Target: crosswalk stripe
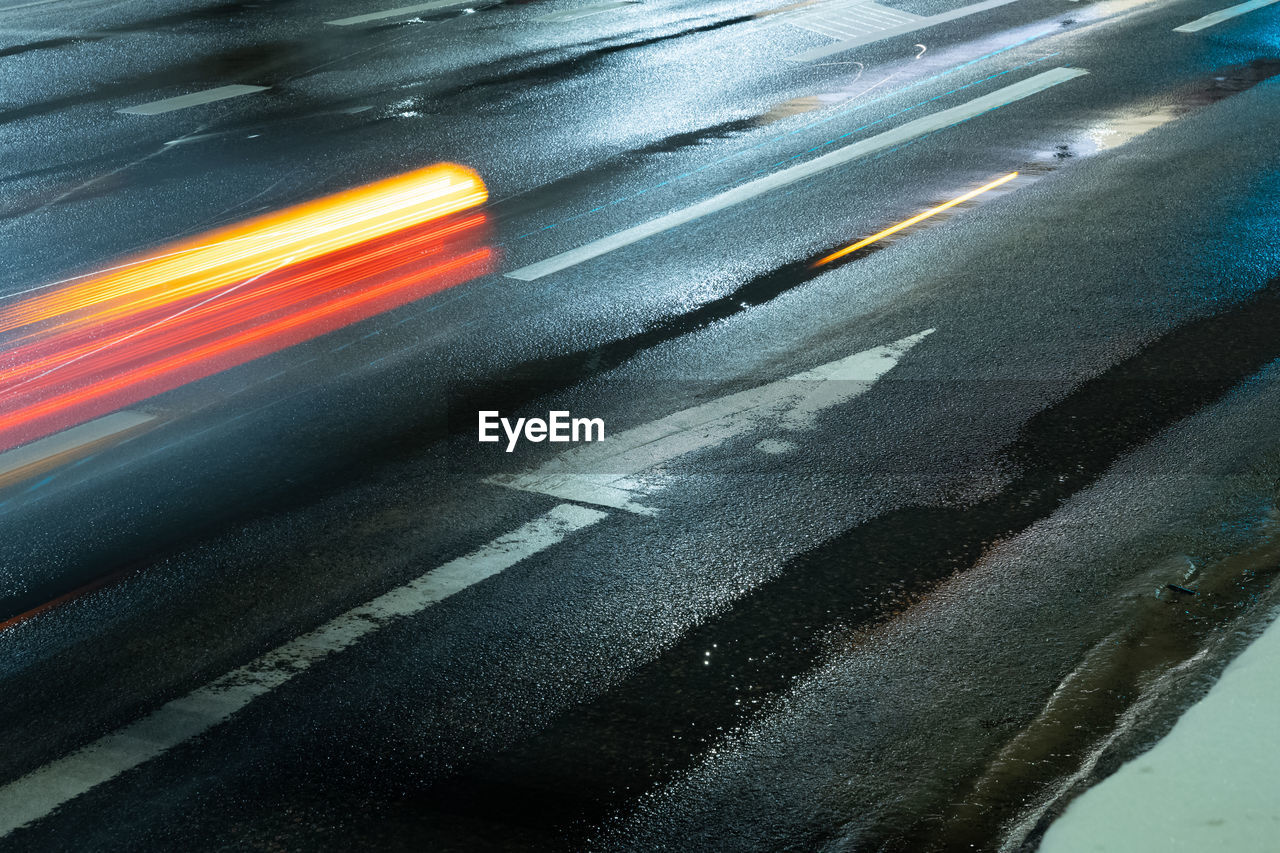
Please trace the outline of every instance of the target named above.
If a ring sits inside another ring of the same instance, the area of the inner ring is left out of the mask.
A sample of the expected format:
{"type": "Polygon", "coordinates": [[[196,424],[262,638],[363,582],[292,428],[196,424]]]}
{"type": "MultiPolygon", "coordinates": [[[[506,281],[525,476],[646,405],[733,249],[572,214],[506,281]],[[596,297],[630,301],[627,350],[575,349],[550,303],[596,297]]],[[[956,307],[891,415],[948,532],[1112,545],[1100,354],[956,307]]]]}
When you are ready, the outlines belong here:
{"type": "Polygon", "coordinates": [[[921,19],[922,17],[863,0],[856,2],[830,5],[792,17],[788,21],[791,25],[816,33],[842,39],[861,37],[894,27],[905,25],[921,19]]]}

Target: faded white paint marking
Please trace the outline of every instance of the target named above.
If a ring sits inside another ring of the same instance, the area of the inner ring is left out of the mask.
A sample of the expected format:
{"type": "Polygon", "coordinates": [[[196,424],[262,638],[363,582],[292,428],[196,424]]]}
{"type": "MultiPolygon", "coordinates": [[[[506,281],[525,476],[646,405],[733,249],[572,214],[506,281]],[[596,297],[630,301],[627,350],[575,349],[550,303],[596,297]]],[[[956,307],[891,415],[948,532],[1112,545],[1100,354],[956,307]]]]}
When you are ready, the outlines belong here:
{"type": "Polygon", "coordinates": [[[554,13],[536,19],[545,22],[568,22],[592,16],[615,9],[638,4],[640,0],[620,0],[620,2],[610,2],[597,5],[577,8],[554,13]]]}
{"type": "Polygon", "coordinates": [[[883,6],[873,2],[854,2],[822,7],[790,18],[787,23],[809,31],[842,40],[862,38],[870,34],[908,25],[924,19],[920,16],[883,6]]]}
{"type": "Polygon", "coordinates": [[[733,188],[710,198],[541,261],[507,273],[505,277],[529,281],[557,272],[751,199],[763,194],[916,138],[964,121],[1088,73],[1083,69],[1058,67],[1013,84],[961,105],[929,115],[799,164],[733,188]]]}
{"type": "Polygon", "coordinates": [[[1219,11],[1195,20],[1174,29],[1175,32],[1197,32],[1208,28],[1222,22],[1275,3],[1280,0],[1249,0],[1249,2],[1242,3],[1219,11]]]}
{"type": "Polygon", "coordinates": [[[162,706],[153,713],[27,775],[0,789],[0,837],[43,817],[62,804],[229,719],[256,698],[269,692],[333,653],[341,651],[400,617],[414,615],[450,596],[499,573],[517,563],[564,540],[571,533],[599,522],[608,514],[588,507],[561,504],[537,519],[467,555],[447,563],[340,616],[197,689],[162,706]]]}
{"type": "Polygon", "coordinates": [[[0,482],[9,474],[81,448],[132,430],[154,420],[154,416],[137,412],[121,411],[85,423],[7,451],[0,453],[0,482]]]}
{"type": "Polygon", "coordinates": [[[328,25],[339,26],[348,26],[385,19],[410,15],[439,8],[463,5],[469,0],[433,0],[429,2],[395,8],[323,22],[328,25]]]}
{"type": "Polygon", "coordinates": [[[574,448],[557,455],[528,474],[491,476],[486,482],[514,489],[621,509],[644,515],[655,515],[656,511],[636,501],[664,487],[665,481],[659,476],[642,476],[679,457],[718,445],[730,439],[761,428],[803,429],[812,425],[818,413],[861,395],[902,359],[909,350],[935,330],[929,329],[884,346],[876,347],[766,385],[735,393],[607,437],[603,442],[574,448]]]}
{"type": "Polygon", "coordinates": [[[223,100],[265,90],[270,87],[234,84],[142,104],[118,110],[119,113],[142,115],[155,115],[223,100]]]}
{"type": "MultiPolygon", "coordinates": [[[[832,44],[812,49],[788,58],[791,62],[808,62],[826,57],[877,41],[927,28],[1012,3],[1018,0],[986,0],[933,16],[922,17],[860,34],[851,32],[848,36],[832,44]]],[[[836,32],[825,33],[841,39],[836,32]]],[[[897,12],[900,16],[906,13],[897,12]]],[[[799,25],[796,21],[790,21],[799,25]]]]}

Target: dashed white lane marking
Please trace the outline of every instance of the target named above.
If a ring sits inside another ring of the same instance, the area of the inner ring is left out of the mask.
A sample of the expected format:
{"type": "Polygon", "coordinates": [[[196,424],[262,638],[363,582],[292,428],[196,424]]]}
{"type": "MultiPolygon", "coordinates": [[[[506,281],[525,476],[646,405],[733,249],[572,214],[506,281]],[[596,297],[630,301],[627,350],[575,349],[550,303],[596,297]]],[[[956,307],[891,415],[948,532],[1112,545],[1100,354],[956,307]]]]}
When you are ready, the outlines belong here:
{"type": "Polygon", "coordinates": [[[233,84],[142,104],[118,110],[120,113],[140,115],[155,115],[196,106],[262,91],[268,88],[263,86],[233,84]]]}
{"type": "Polygon", "coordinates": [[[429,2],[406,6],[344,18],[327,21],[324,24],[336,26],[347,26],[391,18],[410,15],[425,11],[453,6],[463,5],[469,0],[433,0],[429,2]]]}
{"type": "Polygon", "coordinates": [[[568,268],[754,198],[775,189],[788,185],[910,140],[956,124],[1088,73],[1084,69],[1057,67],[958,106],[932,114],[810,160],[738,186],[710,198],[541,261],[507,273],[507,277],[525,281],[531,281],[568,268]]]}
{"type": "Polygon", "coordinates": [[[608,514],[588,507],[561,504],[537,519],[467,555],[447,563],[356,608],[165,705],[148,716],[0,788],[0,837],[47,815],[62,804],[229,719],[255,699],[271,691],[335,652],[339,652],[401,617],[415,615],[430,606],[564,540],[569,534],[603,520],[608,514]]]}
{"type": "Polygon", "coordinates": [[[859,39],[875,33],[908,25],[923,19],[921,16],[901,11],[863,0],[815,9],[790,18],[787,22],[803,29],[841,40],[859,39]]]}
{"type": "MultiPolygon", "coordinates": [[[[921,17],[891,26],[864,33],[844,37],[830,33],[825,33],[842,39],[832,44],[811,49],[787,58],[793,62],[807,62],[823,58],[880,40],[926,28],[1012,3],[1018,0],[985,0],[955,10],[927,17],[921,17]]],[[[794,18],[789,23],[800,25],[794,18]]],[[[906,13],[896,12],[901,15],[906,13]]]]}
{"type": "Polygon", "coordinates": [[[85,446],[128,432],[154,420],[154,416],[138,412],[120,411],[85,423],[7,451],[0,453],[0,483],[9,475],[85,446]]]}
{"type": "Polygon", "coordinates": [[[884,346],[876,347],[766,385],[726,396],[605,438],[603,442],[582,445],[554,457],[530,473],[492,476],[486,482],[514,489],[650,515],[657,513],[636,499],[661,489],[665,484],[661,476],[646,478],[638,476],[681,456],[718,445],[758,428],[776,426],[788,431],[809,427],[819,412],[859,396],[896,365],[909,350],[935,330],[929,329],[884,346]]]}
{"type": "Polygon", "coordinates": [[[1174,29],[1175,32],[1197,32],[1213,26],[1217,24],[1280,1],[1280,0],[1249,0],[1249,2],[1242,3],[1219,11],[1195,20],[1174,29]]]}
{"type": "Polygon", "coordinates": [[[537,20],[547,22],[565,22],[572,21],[602,13],[607,11],[637,4],[641,0],[622,0],[618,2],[609,2],[593,6],[581,7],[550,14],[539,18],[537,20]]]}

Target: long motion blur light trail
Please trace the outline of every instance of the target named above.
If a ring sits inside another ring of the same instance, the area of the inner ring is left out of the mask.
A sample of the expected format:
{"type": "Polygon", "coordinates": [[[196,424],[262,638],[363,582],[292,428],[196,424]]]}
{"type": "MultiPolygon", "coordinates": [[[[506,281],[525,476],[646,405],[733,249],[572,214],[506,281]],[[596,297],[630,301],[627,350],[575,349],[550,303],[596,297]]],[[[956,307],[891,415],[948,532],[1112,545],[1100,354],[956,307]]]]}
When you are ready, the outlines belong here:
{"type": "Polygon", "coordinates": [[[62,324],[86,325],[156,303],[168,303],[181,296],[202,293],[276,269],[286,263],[311,259],[477,206],[487,200],[487,190],[475,171],[452,164],[440,164],[261,216],[172,247],[151,260],[90,279],[74,287],[29,299],[0,311],[0,333],[82,311],[89,313],[63,318],[62,324]]]}
{"type": "Polygon", "coordinates": [[[489,220],[483,212],[461,213],[488,198],[483,182],[468,168],[443,164],[307,203],[165,249],[158,256],[0,310],[0,328],[11,333],[0,345],[0,451],[67,428],[176,387],[351,324],[491,271],[495,251],[485,243],[489,220]]]}
{"type": "Polygon", "coordinates": [[[909,227],[975,198],[980,195],[997,188],[1018,177],[1020,172],[1014,171],[960,196],[925,211],[825,256],[812,264],[813,268],[822,266],[844,257],[909,227]]]}

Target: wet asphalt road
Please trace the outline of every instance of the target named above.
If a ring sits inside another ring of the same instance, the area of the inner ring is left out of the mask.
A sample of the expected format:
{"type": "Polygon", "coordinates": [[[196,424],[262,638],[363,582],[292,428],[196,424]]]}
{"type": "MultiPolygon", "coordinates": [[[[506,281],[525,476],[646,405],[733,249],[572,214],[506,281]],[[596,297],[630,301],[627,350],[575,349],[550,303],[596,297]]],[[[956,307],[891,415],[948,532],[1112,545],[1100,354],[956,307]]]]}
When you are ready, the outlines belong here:
{"type": "MultiPolygon", "coordinates": [[[[0,631],[0,804],[35,809],[30,823],[0,814],[0,850],[367,849],[1028,850],[1070,795],[1155,737],[1213,678],[1272,603],[1274,499],[1280,470],[1277,216],[1280,12],[1268,7],[1191,34],[1172,30],[1222,7],[1212,2],[1022,0],[806,62],[792,59],[833,39],[811,30],[852,14],[838,4],[509,2],[448,5],[347,26],[324,23],[380,9],[325,3],[67,3],[0,6],[0,298],[84,272],[212,227],[438,161],[466,163],[486,180],[495,270],[436,294],[138,404],[155,422],[147,432],[0,490],[0,621],[75,597],[0,631]],[[570,457],[568,487],[528,479],[564,448],[478,444],[477,410],[603,417],[608,437],[746,392],[926,331],[874,382],[835,379],[811,416],[741,415],[726,435],[685,420],[648,465],[570,457]],[[1007,102],[888,143],[865,156],[531,281],[506,274],[1000,90],[1007,102]],[[495,540],[521,560],[305,663],[290,641],[495,540]],[[284,645],[288,675],[246,704],[186,734],[173,719],[74,766],[58,761],[284,645]],[[813,260],[1015,170],[1009,184],[819,270],[813,260]],[[118,110],[231,83],[269,89],[155,116],[118,110]],[[541,541],[527,526],[567,505],[581,526],[541,541]],[[585,487],[600,474],[629,474],[633,507],[585,487]],[[1089,72],[1023,95],[1007,88],[1061,67],[1089,72]]],[[[937,16],[962,4],[894,1],[899,12],[937,16]]]]}

